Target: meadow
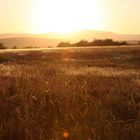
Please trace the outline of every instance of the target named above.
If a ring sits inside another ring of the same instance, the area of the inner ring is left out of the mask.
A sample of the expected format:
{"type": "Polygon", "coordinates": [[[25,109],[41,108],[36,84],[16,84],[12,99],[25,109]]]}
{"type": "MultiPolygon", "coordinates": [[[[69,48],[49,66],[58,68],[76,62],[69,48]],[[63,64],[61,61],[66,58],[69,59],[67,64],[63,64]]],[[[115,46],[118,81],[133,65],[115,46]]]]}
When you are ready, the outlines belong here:
{"type": "Polygon", "coordinates": [[[65,139],[72,140],[140,140],[140,46],[111,47],[98,47],[76,48],[68,48],[33,50],[22,50],[0,51],[0,140],[61,140],[65,139]]]}

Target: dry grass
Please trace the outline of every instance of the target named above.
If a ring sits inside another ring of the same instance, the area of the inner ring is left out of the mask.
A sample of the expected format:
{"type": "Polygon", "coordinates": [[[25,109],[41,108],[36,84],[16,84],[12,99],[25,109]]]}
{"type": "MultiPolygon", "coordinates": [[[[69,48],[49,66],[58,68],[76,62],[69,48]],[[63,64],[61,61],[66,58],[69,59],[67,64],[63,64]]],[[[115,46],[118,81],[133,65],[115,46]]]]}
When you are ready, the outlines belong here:
{"type": "Polygon", "coordinates": [[[61,140],[65,139],[74,140],[140,140],[140,60],[140,47],[128,47],[116,48],[109,48],[66,49],[35,51],[4,52],[0,53],[0,140],[61,140]]]}

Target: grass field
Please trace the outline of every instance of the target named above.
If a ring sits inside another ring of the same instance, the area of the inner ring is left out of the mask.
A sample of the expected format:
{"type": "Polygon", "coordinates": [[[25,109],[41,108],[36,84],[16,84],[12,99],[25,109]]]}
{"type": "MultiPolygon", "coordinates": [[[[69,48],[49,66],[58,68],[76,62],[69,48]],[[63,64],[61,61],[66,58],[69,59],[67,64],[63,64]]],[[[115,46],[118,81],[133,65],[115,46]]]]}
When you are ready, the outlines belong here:
{"type": "Polygon", "coordinates": [[[74,48],[72,48],[33,50],[1,51],[0,54],[0,140],[61,140],[65,139],[72,140],[140,140],[140,46],[127,46],[125,47],[74,48]]]}

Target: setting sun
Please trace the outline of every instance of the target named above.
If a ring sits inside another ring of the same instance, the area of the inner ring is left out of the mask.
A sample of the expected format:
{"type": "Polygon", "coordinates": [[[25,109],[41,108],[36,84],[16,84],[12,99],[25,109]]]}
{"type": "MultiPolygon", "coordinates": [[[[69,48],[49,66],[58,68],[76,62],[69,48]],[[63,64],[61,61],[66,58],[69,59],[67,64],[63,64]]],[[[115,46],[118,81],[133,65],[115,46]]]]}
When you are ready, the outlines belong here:
{"type": "Polygon", "coordinates": [[[38,33],[53,32],[71,32],[86,29],[92,29],[90,28],[99,29],[101,28],[104,16],[103,12],[103,8],[102,3],[101,3],[97,0],[82,0],[84,1],[78,0],[52,0],[34,0],[34,3],[32,7],[31,14],[30,22],[31,22],[33,26],[32,29],[33,31],[38,33]]]}
{"type": "Polygon", "coordinates": [[[139,29],[140,22],[140,17],[138,13],[140,13],[140,0],[135,0],[135,2],[131,0],[92,0],[19,0],[0,0],[0,11],[1,9],[0,16],[0,33],[30,33],[34,34],[39,33],[55,32],[64,33],[82,30],[86,30],[109,31],[119,34],[140,34],[140,27],[139,29]]]}

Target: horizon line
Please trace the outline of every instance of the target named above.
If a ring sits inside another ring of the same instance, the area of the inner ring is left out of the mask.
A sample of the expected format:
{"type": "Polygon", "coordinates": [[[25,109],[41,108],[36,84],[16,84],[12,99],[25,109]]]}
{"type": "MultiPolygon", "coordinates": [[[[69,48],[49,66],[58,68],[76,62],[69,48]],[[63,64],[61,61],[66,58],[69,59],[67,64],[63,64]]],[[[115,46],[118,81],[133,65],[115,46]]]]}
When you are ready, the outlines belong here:
{"type": "Polygon", "coordinates": [[[58,34],[68,34],[81,32],[88,31],[98,32],[102,32],[106,33],[104,32],[108,33],[112,33],[118,35],[140,35],[140,33],[118,33],[111,31],[98,30],[90,29],[85,29],[77,31],[65,32],[60,32],[50,31],[42,33],[33,33],[29,32],[31,33],[23,32],[8,32],[0,33],[1,34],[21,34],[30,35],[28,34],[33,35],[43,35],[51,33],[58,34]]]}

